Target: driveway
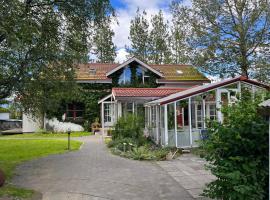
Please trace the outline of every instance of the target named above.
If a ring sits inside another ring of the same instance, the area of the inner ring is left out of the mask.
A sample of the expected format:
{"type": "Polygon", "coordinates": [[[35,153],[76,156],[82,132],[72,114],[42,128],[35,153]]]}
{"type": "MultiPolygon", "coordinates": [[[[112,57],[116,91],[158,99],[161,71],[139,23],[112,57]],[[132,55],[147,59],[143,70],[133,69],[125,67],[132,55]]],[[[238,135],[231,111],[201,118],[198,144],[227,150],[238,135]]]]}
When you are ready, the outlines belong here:
{"type": "Polygon", "coordinates": [[[156,163],[128,160],[111,154],[103,143],[99,136],[90,136],[79,139],[85,142],[79,151],[58,155],[54,155],[24,163],[17,168],[16,175],[13,180],[13,183],[19,186],[36,190],[43,194],[43,200],[104,200],[104,199],[119,200],[189,200],[193,199],[191,195],[174,179],[156,163]]]}

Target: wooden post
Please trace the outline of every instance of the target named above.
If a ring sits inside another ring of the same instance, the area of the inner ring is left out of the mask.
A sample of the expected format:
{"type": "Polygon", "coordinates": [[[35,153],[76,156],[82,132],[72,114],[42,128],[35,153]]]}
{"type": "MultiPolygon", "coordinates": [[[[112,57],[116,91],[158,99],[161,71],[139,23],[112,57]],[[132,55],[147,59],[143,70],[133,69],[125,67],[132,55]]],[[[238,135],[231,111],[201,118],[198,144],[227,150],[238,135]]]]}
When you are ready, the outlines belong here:
{"type": "Polygon", "coordinates": [[[191,96],[189,99],[188,108],[188,112],[189,126],[190,141],[190,145],[192,148],[193,143],[192,128],[192,122],[191,113],[192,115],[191,108],[191,102],[192,104],[191,100],[191,96]]]}

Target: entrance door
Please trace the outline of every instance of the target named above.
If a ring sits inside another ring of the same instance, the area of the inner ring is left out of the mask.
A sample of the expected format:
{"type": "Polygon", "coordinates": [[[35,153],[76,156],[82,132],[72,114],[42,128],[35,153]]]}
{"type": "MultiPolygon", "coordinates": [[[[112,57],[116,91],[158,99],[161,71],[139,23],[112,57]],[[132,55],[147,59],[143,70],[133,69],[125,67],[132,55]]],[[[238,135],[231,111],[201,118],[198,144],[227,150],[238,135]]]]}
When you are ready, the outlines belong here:
{"type": "Polygon", "coordinates": [[[107,102],[105,103],[104,101],[104,126],[106,127],[113,126],[114,122],[114,103],[107,102]]]}

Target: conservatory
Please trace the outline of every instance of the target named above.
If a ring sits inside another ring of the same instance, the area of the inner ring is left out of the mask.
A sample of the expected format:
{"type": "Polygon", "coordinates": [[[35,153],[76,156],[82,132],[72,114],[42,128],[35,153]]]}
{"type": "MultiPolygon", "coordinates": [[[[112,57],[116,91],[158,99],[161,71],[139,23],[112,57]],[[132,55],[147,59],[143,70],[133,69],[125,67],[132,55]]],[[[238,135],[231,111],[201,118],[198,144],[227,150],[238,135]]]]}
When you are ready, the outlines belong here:
{"type": "Polygon", "coordinates": [[[206,132],[206,124],[207,120],[216,120],[222,123],[224,119],[221,110],[222,106],[235,104],[243,92],[244,91],[249,90],[253,96],[263,94],[268,89],[269,91],[269,86],[260,83],[246,78],[247,77],[238,77],[236,78],[228,79],[220,82],[194,87],[156,100],[145,103],[145,130],[156,143],[165,146],[175,146],[181,148],[195,147],[198,145],[198,141],[204,137],[206,132]]]}

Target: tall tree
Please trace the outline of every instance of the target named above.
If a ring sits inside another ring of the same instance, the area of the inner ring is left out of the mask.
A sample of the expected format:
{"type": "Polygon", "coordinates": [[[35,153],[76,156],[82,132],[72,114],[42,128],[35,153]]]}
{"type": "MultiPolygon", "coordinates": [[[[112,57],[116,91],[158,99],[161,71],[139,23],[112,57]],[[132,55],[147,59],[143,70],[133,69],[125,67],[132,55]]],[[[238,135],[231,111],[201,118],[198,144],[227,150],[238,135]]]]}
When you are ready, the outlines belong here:
{"type": "Polygon", "coordinates": [[[171,58],[171,62],[177,64],[185,63],[189,63],[192,56],[192,49],[188,46],[188,42],[190,31],[189,27],[188,22],[183,16],[184,12],[182,6],[179,2],[173,2],[170,6],[170,11],[172,15],[172,19],[170,29],[170,42],[171,58]]]}
{"type": "Polygon", "coordinates": [[[100,23],[95,24],[95,30],[93,40],[93,54],[97,56],[97,60],[98,62],[107,63],[113,63],[115,59],[116,55],[116,47],[113,42],[112,39],[114,35],[114,31],[111,28],[111,22],[112,20],[110,16],[104,16],[100,23]]]}
{"type": "Polygon", "coordinates": [[[0,0],[0,98],[4,98],[15,92],[21,98],[25,109],[34,113],[38,110],[43,113],[48,109],[49,102],[51,99],[49,94],[60,95],[62,90],[69,90],[63,85],[59,87],[64,80],[68,82],[73,80],[76,63],[87,60],[87,53],[91,45],[88,41],[93,22],[100,23],[100,16],[105,12],[108,16],[112,11],[109,0],[82,0],[72,1],[50,0],[14,0],[10,1],[6,0],[0,0]],[[44,102],[43,96],[48,96],[44,102]],[[35,100],[40,103],[33,104],[35,100]]]}
{"type": "Polygon", "coordinates": [[[127,48],[127,50],[131,56],[134,56],[144,61],[148,61],[149,47],[149,24],[146,18],[147,14],[144,10],[141,15],[139,8],[137,10],[136,15],[134,19],[131,20],[130,29],[129,39],[131,42],[131,48],[127,48]]]}
{"type": "Polygon", "coordinates": [[[170,63],[170,59],[171,54],[169,48],[169,40],[168,42],[169,37],[168,22],[165,21],[164,18],[162,11],[160,10],[158,14],[154,15],[151,20],[151,22],[152,28],[150,32],[150,36],[149,40],[150,42],[149,55],[149,59],[151,63],[159,64],[166,63],[170,63]]]}
{"type": "Polygon", "coordinates": [[[254,0],[207,0],[192,0],[192,8],[185,8],[186,16],[190,21],[190,25],[194,35],[191,36],[192,40],[190,44],[197,52],[193,62],[200,66],[208,73],[213,75],[228,76],[234,76],[238,74],[241,74],[245,76],[253,75],[256,70],[256,65],[260,56],[258,51],[265,52],[266,49],[269,49],[270,35],[270,5],[268,0],[252,1],[254,0]]]}

